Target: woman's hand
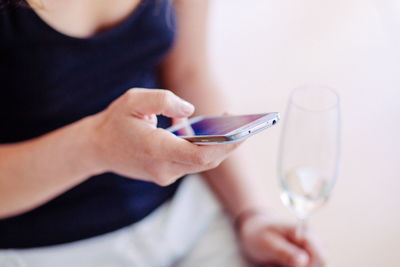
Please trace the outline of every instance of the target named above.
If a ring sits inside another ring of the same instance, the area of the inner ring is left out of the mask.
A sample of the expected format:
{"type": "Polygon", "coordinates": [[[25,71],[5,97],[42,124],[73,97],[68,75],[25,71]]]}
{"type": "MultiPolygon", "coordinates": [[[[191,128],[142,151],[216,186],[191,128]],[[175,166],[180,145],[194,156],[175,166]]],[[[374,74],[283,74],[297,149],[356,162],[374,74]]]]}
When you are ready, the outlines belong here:
{"type": "Polygon", "coordinates": [[[240,227],[239,232],[239,236],[243,250],[250,259],[257,263],[264,264],[267,266],[302,267],[319,267],[324,266],[324,262],[315,241],[313,241],[309,234],[305,232],[305,237],[300,239],[296,238],[295,227],[277,224],[272,224],[269,219],[262,215],[258,214],[247,218],[240,227]]]}
{"type": "Polygon", "coordinates": [[[163,186],[171,184],[177,179],[185,174],[199,172],[213,168],[219,165],[238,144],[206,146],[198,146],[186,141],[163,129],[156,128],[157,119],[155,114],[161,114],[173,118],[186,118],[193,113],[195,107],[166,90],[142,89],[131,89],[122,96],[113,102],[108,108],[92,117],[91,145],[94,162],[98,172],[111,171],[129,177],[154,182],[163,186]]]}

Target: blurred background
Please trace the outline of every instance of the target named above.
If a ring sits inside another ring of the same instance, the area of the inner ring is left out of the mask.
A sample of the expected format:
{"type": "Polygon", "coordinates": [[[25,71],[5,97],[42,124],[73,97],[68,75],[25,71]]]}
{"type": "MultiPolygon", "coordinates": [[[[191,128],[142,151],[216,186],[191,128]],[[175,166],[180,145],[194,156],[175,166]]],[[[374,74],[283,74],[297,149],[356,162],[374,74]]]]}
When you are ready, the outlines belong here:
{"type": "MultiPolygon", "coordinates": [[[[245,113],[279,111],[284,121],[288,96],[293,88],[309,83],[326,84],[336,89],[341,96],[342,126],[341,158],[338,182],[328,203],[310,217],[309,224],[324,240],[328,266],[400,266],[400,254],[396,251],[400,244],[400,152],[400,0],[306,0],[302,1],[244,0],[212,0],[209,27],[209,49],[211,62],[218,81],[232,104],[229,111],[233,113],[245,113]]],[[[284,219],[294,222],[296,217],[281,203],[277,172],[277,158],[281,124],[251,138],[237,152],[244,155],[244,163],[250,167],[249,179],[259,179],[269,197],[271,208],[284,219]]]]}

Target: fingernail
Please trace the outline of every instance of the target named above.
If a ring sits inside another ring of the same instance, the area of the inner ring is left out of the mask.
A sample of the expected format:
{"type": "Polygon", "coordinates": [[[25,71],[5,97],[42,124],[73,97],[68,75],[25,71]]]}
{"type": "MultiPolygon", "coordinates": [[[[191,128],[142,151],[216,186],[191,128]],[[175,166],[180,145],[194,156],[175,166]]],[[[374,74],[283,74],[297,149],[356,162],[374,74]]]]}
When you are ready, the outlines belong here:
{"type": "Polygon", "coordinates": [[[307,265],[309,261],[309,256],[307,254],[303,253],[299,254],[298,254],[295,259],[296,264],[295,265],[299,267],[307,266],[307,265]]]}
{"type": "Polygon", "coordinates": [[[190,103],[184,100],[182,100],[182,111],[186,114],[190,114],[194,112],[194,106],[190,103]]]}

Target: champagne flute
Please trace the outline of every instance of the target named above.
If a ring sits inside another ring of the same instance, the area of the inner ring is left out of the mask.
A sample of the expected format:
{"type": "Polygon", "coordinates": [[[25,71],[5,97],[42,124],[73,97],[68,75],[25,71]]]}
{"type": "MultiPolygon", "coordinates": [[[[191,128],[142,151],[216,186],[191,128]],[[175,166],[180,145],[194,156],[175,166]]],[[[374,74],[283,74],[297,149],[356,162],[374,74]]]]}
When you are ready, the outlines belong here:
{"type": "Polygon", "coordinates": [[[330,195],[337,179],[338,170],[340,139],[340,118],[339,95],[332,89],[325,86],[310,85],[294,89],[291,93],[286,112],[281,140],[278,164],[278,171],[280,183],[282,189],[281,198],[284,204],[292,210],[300,221],[296,230],[296,237],[301,238],[304,233],[305,224],[309,214],[324,204],[330,195]]]}

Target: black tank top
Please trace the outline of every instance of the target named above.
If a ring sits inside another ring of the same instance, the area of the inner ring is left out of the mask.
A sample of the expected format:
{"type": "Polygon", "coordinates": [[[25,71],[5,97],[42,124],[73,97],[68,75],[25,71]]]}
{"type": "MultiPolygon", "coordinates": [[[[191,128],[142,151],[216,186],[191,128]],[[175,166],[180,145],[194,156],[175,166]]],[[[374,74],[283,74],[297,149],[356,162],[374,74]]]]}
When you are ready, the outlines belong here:
{"type": "MultiPolygon", "coordinates": [[[[0,11],[0,143],[10,143],[22,141],[39,136],[102,110],[131,87],[162,88],[157,76],[158,65],[173,43],[174,31],[174,16],[173,9],[168,0],[143,0],[134,12],[123,22],[112,29],[89,38],[73,38],[57,32],[39,18],[32,9],[21,7],[7,7],[0,11]]],[[[91,178],[79,185],[38,208],[17,216],[0,220],[0,248],[18,248],[43,246],[69,242],[94,236],[115,230],[141,220],[173,195],[179,183],[166,187],[161,187],[154,184],[125,178],[112,173],[106,173],[91,178]]],[[[159,127],[168,127],[171,121],[159,116],[159,127]]]]}

